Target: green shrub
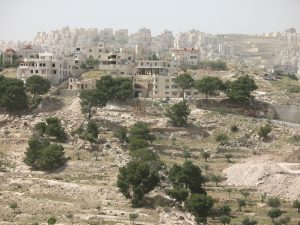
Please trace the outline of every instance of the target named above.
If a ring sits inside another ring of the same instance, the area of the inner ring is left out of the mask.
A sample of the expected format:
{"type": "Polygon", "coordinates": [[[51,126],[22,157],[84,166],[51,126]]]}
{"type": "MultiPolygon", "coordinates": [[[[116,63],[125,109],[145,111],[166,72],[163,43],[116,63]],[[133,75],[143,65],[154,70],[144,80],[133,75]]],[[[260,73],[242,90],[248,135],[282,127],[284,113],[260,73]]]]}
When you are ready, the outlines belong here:
{"type": "Polygon", "coordinates": [[[177,199],[175,200],[181,204],[184,200],[185,201],[189,195],[189,191],[185,188],[181,187],[177,187],[175,188],[166,190],[166,193],[171,197],[175,199],[177,199]]]}
{"type": "Polygon", "coordinates": [[[218,134],[215,138],[215,140],[221,144],[222,145],[224,145],[228,143],[229,139],[229,138],[225,133],[222,133],[218,134]]]}
{"type": "Polygon", "coordinates": [[[292,86],[288,88],[288,91],[291,93],[300,93],[300,86],[292,86]]]}
{"type": "Polygon", "coordinates": [[[269,206],[274,208],[278,208],[281,204],[280,199],[276,197],[272,197],[268,199],[267,204],[269,206]]]}
{"type": "Polygon", "coordinates": [[[32,169],[43,170],[47,171],[55,169],[61,166],[65,163],[64,150],[63,146],[58,144],[50,144],[50,143],[47,139],[32,137],[28,142],[28,147],[26,152],[25,153],[25,157],[24,161],[26,165],[30,166],[32,169]]]}
{"type": "Polygon", "coordinates": [[[54,137],[56,141],[60,142],[64,142],[67,138],[67,136],[62,125],[60,120],[56,117],[49,117],[46,119],[46,123],[44,122],[38,122],[40,123],[36,124],[35,129],[39,135],[43,136],[46,135],[50,137],[54,137]]]}
{"type": "Polygon", "coordinates": [[[232,125],[230,129],[232,133],[233,132],[234,133],[239,131],[239,127],[238,129],[237,125],[232,125]]]}
{"type": "Polygon", "coordinates": [[[272,130],[272,129],[271,125],[267,124],[265,126],[261,126],[258,132],[259,136],[260,137],[264,139],[265,139],[269,136],[268,135],[272,130]]]}

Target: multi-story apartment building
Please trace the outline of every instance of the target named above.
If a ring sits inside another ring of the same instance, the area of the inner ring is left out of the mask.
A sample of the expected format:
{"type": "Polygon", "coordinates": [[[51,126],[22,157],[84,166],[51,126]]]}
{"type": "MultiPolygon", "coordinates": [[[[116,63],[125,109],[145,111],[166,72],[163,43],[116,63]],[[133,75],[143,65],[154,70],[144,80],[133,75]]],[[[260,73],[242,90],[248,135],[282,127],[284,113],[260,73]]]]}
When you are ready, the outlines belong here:
{"type": "Polygon", "coordinates": [[[15,50],[11,48],[7,48],[2,54],[2,61],[3,65],[12,65],[16,59],[17,58],[17,54],[15,50]]]}
{"type": "Polygon", "coordinates": [[[166,76],[166,75],[175,73],[176,72],[178,68],[178,64],[176,62],[170,61],[150,60],[137,60],[136,63],[136,75],[162,75],[166,76]]]}
{"type": "Polygon", "coordinates": [[[198,49],[190,48],[192,49],[184,48],[182,49],[171,49],[171,53],[174,60],[179,63],[184,64],[193,65],[197,65],[197,64],[199,61],[200,52],[198,49]]]}
{"type": "Polygon", "coordinates": [[[72,72],[72,65],[65,60],[66,59],[55,58],[52,53],[41,53],[32,58],[25,58],[23,62],[22,61],[17,69],[17,78],[26,82],[26,79],[33,75],[38,75],[43,77],[49,80],[51,84],[56,85],[60,84],[65,81],[71,76],[72,72]]]}
{"type": "Polygon", "coordinates": [[[194,88],[186,90],[185,90],[184,94],[183,92],[174,81],[176,77],[176,75],[169,75],[165,76],[153,75],[153,85],[151,86],[152,90],[149,90],[149,97],[152,98],[182,98],[183,96],[190,99],[198,97],[202,94],[199,94],[198,90],[194,89],[194,88]]]}
{"type": "Polygon", "coordinates": [[[151,45],[151,30],[147,28],[143,27],[145,28],[138,29],[140,30],[136,33],[130,35],[129,41],[131,44],[142,45],[143,47],[147,47],[151,45]]]}
{"type": "Polygon", "coordinates": [[[129,40],[128,29],[118,29],[120,30],[116,30],[114,34],[114,39],[116,43],[120,43],[123,44],[128,43],[129,40]]]}

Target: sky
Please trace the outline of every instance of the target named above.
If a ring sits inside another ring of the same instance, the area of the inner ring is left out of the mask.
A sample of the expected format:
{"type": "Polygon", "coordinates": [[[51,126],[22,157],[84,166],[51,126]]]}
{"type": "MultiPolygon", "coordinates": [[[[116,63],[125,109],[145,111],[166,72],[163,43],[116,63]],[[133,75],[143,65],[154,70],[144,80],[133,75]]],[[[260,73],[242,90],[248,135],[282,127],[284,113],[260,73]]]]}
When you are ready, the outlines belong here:
{"type": "Polygon", "coordinates": [[[129,33],[137,32],[139,28],[146,27],[151,29],[154,36],[166,29],[172,30],[175,34],[181,31],[187,31],[194,28],[206,33],[222,34],[227,33],[246,33],[250,34],[282,31],[287,28],[294,27],[300,32],[300,0],[150,0],[36,0],[0,0],[0,40],[32,40],[38,31],[45,31],[47,32],[61,28],[65,26],[91,28],[105,28],[110,27],[115,29],[124,28],[129,29],[129,33]]]}

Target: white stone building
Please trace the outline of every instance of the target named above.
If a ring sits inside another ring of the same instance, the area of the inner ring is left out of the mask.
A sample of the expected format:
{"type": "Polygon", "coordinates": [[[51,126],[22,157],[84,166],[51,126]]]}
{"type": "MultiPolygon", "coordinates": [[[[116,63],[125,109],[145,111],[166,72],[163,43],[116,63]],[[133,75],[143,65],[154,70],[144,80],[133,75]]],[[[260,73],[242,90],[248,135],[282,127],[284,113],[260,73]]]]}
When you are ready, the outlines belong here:
{"type": "Polygon", "coordinates": [[[199,94],[198,90],[194,89],[194,88],[186,90],[185,90],[184,94],[183,92],[174,81],[177,75],[166,75],[168,76],[153,75],[153,81],[152,90],[149,90],[149,97],[152,98],[182,98],[183,96],[187,99],[193,99],[198,97],[202,94],[199,94]]]}
{"type": "Polygon", "coordinates": [[[95,88],[96,82],[93,80],[83,80],[76,78],[69,78],[68,81],[68,89],[71,90],[80,90],[91,89],[95,88]]]}
{"type": "Polygon", "coordinates": [[[184,48],[182,49],[171,49],[171,53],[174,60],[179,63],[181,64],[196,65],[199,61],[200,56],[200,52],[198,49],[190,48],[192,49],[184,48]]]}
{"type": "Polygon", "coordinates": [[[55,58],[52,53],[40,53],[34,58],[25,58],[23,62],[22,61],[17,69],[17,78],[26,82],[26,79],[34,75],[38,75],[43,77],[49,80],[52,85],[56,85],[60,84],[68,79],[72,74],[72,65],[66,60],[59,58],[55,58]]]}
{"type": "Polygon", "coordinates": [[[178,65],[176,62],[170,61],[150,60],[137,60],[136,63],[136,75],[155,75],[153,74],[160,75],[166,75],[175,73],[178,69],[178,65]]]}

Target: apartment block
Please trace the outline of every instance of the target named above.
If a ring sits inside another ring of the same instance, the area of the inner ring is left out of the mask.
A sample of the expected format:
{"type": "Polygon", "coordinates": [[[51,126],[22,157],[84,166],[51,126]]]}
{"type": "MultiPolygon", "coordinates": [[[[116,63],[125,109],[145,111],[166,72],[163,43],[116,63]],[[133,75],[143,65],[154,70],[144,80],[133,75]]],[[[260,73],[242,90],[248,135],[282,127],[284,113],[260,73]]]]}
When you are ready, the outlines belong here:
{"type": "Polygon", "coordinates": [[[33,75],[41,76],[49,80],[52,85],[56,85],[60,84],[68,79],[72,74],[72,66],[66,59],[55,58],[52,53],[41,53],[32,58],[25,58],[23,62],[22,61],[17,69],[17,78],[24,81],[33,75]]]}

